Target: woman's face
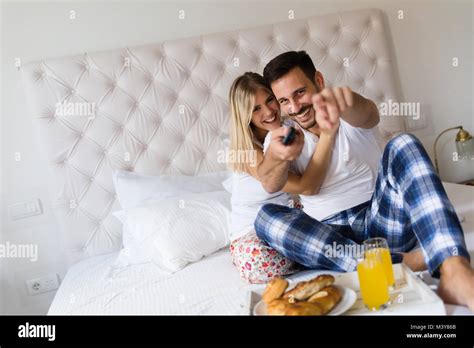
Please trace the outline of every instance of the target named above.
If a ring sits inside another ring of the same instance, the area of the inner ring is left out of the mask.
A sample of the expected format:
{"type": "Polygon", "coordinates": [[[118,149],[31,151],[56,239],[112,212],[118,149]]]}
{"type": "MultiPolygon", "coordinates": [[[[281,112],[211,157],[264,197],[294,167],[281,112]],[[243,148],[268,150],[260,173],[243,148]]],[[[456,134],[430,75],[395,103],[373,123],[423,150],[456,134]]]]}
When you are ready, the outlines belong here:
{"type": "Polygon", "coordinates": [[[280,127],[280,110],[279,105],[275,98],[273,94],[271,94],[264,89],[258,89],[255,96],[255,105],[252,114],[252,118],[251,123],[256,127],[265,130],[270,131],[280,127]]]}

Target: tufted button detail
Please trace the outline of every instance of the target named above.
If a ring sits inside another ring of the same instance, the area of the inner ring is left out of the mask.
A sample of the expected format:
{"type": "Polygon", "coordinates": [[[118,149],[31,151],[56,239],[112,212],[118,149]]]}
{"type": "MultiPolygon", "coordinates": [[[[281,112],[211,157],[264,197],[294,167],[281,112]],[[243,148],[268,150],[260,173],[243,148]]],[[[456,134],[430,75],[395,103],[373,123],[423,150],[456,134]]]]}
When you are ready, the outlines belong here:
{"type": "Polygon", "coordinates": [[[140,106],[140,102],[139,101],[135,101],[134,104],[135,107],[139,107],[140,106]]]}
{"type": "Polygon", "coordinates": [[[222,73],[225,69],[226,67],[224,63],[218,63],[216,66],[217,70],[222,73]]]}
{"type": "Polygon", "coordinates": [[[94,177],[90,177],[89,180],[91,182],[93,182],[95,180],[94,177]]]}
{"type": "Polygon", "coordinates": [[[90,68],[90,65],[89,64],[85,64],[84,67],[84,68],[87,72],[90,68]]]}
{"type": "Polygon", "coordinates": [[[46,74],[43,70],[40,75],[41,75],[42,78],[45,78],[46,74]]]}
{"type": "Polygon", "coordinates": [[[70,92],[71,95],[73,95],[77,92],[76,91],[75,89],[71,89],[70,92]]]}
{"type": "Polygon", "coordinates": [[[79,137],[82,138],[86,135],[82,132],[82,133],[79,134],[79,137]]]}

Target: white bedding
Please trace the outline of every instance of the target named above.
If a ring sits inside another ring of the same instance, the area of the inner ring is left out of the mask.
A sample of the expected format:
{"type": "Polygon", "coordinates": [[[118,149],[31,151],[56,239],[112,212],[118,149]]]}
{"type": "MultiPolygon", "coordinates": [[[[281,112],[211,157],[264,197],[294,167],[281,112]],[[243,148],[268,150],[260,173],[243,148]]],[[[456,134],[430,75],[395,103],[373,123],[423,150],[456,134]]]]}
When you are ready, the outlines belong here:
{"type": "MultiPolygon", "coordinates": [[[[49,311],[49,315],[70,314],[245,314],[246,295],[250,287],[240,278],[231,261],[230,252],[225,248],[173,274],[161,271],[151,263],[128,266],[117,270],[111,267],[118,253],[88,258],[71,267],[55,297],[49,311]]],[[[462,220],[467,244],[473,260],[474,258],[474,187],[444,183],[448,194],[462,220]]]]}
{"type": "Polygon", "coordinates": [[[172,274],[162,271],[151,263],[127,266],[123,268],[111,268],[118,253],[92,257],[82,261],[70,268],[47,314],[232,314],[238,314],[242,312],[245,301],[245,292],[246,283],[240,279],[231,262],[230,254],[226,249],[222,249],[217,252],[195,263],[189,265],[180,271],[172,274]]]}

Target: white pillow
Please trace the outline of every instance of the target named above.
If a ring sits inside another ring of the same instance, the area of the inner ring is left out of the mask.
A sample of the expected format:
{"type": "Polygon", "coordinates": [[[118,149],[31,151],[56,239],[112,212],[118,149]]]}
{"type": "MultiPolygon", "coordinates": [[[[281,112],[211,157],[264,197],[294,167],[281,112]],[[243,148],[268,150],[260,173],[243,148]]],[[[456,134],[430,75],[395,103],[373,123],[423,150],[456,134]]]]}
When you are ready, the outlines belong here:
{"type": "Polygon", "coordinates": [[[196,193],[222,191],[222,182],[229,177],[230,171],[223,171],[197,176],[174,175],[158,176],[149,176],[122,170],[114,170],[113,179],[118,200],[123,209],[130,209],[141,205],[155,203],[160,201],[166,198],[173,197],[189,193],[196,193]]]}
{"type": "Polygon", "coordinates": [[[206,256],[228,245],[229,241],[230,197],[229,193],[225,191],[219,191],[198,194],[188,194],[177,197],[166,198],[155,204],[119,211],[113,214],[124,223],[124,233],[129,235],[124,237],[124,247],[117,258],[116,267],[145,262],[152,262],[160,268],[174,273],[190,263],[195,262],[206,256]]]}

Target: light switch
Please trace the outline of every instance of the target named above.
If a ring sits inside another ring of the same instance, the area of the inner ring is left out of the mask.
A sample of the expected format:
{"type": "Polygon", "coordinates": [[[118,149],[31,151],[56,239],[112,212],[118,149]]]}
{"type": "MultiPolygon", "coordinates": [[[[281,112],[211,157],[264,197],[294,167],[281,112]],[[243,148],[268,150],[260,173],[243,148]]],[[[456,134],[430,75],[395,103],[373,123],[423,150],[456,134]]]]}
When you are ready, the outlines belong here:
{"type": "Polygon", "coordinates": [[[13,204],[8,207],[8,213],[11,220],[17,220],[33,216],[42,214],[42,211],[40,199],[36,199],[28,202],[21,202],[13,204]]]}

